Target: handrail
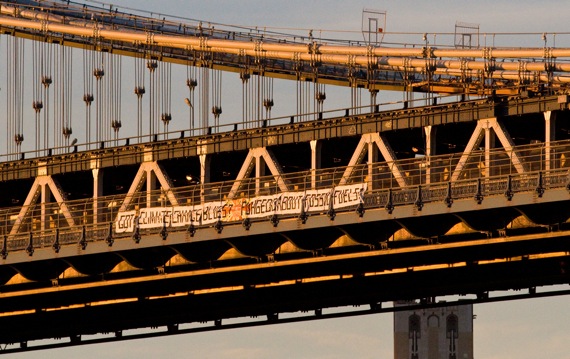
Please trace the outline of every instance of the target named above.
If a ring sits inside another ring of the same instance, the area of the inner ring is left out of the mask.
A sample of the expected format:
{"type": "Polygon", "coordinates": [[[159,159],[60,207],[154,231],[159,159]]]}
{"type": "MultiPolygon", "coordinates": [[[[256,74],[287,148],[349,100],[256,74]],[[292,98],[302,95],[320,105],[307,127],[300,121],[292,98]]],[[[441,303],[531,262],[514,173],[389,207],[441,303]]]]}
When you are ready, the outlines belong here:
{"type": "MultiPolygon", "coordinates": [[[[488,196],[505,194],[508,190],[514,193],[564,187],[569,183],[570,155],[570,141],[551,142],[551,152],[557,154],[550,159],[551,167],[547,172],[544,168],[545,156],[544,143],[513,147],[527,168],[525,173],[517,173],[508,153],[500,149],[492,151],[493,160],[490,170],[482,167],[482,151],[476,151],[469,158],[458,180],[451,183],[453,190],[453,199],[472,198],[476,195],[488,196]]],[[[29,211],[30,215],[21,225],[21,233],[9,235],[12,224],[22,207],[0,208],[0,227],[7,240],[9,251],[25,250],[33,237],[33,248],[53,245],[57,231],[60,244],[103,240],[108,237],[110,226],[114,222],[122,202],[126,198],[125,194],[100,197],[97,201],[102,209],[97,222],[93,217],[93,198],[65,202],[75,221],[75,227],[69,227],[63,219],[59,203],[44,203],[48,215],[45,229],[41,229],[41,204],[32,205],[29,211]],[[80,238],[85,234],[87,238],[80,238]]],[[[415,158],[396,161],[407,177],[407,187],[399,187],[386,162],[356,165],[346,184],[369,183],[369,187],[364,196],[364,208],[382,208],[388,205],[388,194],[392,194],[392,206],[417,205],[418,187],[422,186],[421,203],[445,201],[451,177],[450,168],[454,168],[460,158],[455,154],[430,157],[430,183],[426,184],[425,158],[415,158]]],[[[187,205],[197,205],[213,201],[225,202],[233,182],[217,182],[179,187],[170,189],[187,205]]],[[[346,167],[336,167],[316,170],[317,187],[311,188],[311,170],[282,174],[292,186],[292,192],[301,192],[313,189],[327,189],[338,185],[346,167]]],[[[280,193],[274,175],[242,180],[242,189],[236,198],[251,198],[259,195],[280,193]],[[262,192],[256,193],[255,181],[260,183],[262,192]]],[[[151,206],[168,208],[163,190],[151,191],[151,206]]],[[[134,193],[130,209],[147,207],[147,193],[134,193]]],[[[342,211],[353,211],[354,207],[341,209],[342,211]]],[[[118,236],[115,232],[110,235],[118,236]]]]}

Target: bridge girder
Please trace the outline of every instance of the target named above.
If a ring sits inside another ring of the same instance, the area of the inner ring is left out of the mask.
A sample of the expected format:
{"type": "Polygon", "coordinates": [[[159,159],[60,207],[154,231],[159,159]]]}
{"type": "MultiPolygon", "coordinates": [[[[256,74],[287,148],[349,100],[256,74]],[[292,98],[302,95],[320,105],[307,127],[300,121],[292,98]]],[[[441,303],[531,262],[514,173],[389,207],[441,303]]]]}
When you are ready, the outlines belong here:
{"type": "MultiPolygon", "coordinates": [[[[352,154],[344,173],[339,180],[333,180],[332,185],[342,186],[348,183],[366,152],[372,153],[370,147],[374,144],[380,149],[386,162],[388,171],[392,173],[398,185],[401,189],[419,184],[431,184],[433,175],[437,170],[432,168],[432,161],[438,158],[429,155],[421,159],[419,165],[412,161],[398,162],[395,154],[385,136],[386,131],[381,132],[370,132],[360,135],[360,141],[352,154]],[[405,163],[406,169],[401,168],[401,163],[405,163]],[[413,178],[417,183],[409,182],[413,178]]],[[[477,171],[486,178],[491,177],[491,159],[502,154],[496,150],[492,151],[491,141],[487,140],[484,152],[475,151],[481,141],[485,129],[495,131],[498,135],[505,152],[508,156],[507,164],[512,163],[513,169],[520,175],[529,170],[524,168],[524,161],[514,148],[514,144],[501,121],[496,118],[478,120],[470,140],[465,150],[457,162],[452,165],[456,168],[450,175],[439,174],[440,178],[447,178],[453,183],[458,181],[466,166],[467,162],[478,156],[485,157],[484,167],[478,167],[477,171]]],[[[150,186],[147,182],[146,197],[153,196],[153,191],[155,187],[152,183],[153,176],[159,179],[162,189],[173,206],[177,206],[179,202],[176,195],[177,191],[166,173],[155,159],[160,159],[160,152],[151,147],[145,147],[140,157],[143,161],[124,199],[118,198],[119,212],[125,212],[130,202],[136,196],[146,180],[151,179],[150,186]]],[[[286,183],[289,175],[283,172],[275,156],[270,154],[268,149],[262,147],[250,149],[236,179],[227,195],[217,191],[219,200],[232,199],[239,188],[249,175],[253,167],[259,168],[255,177],[256,189],[255,193],[259,193],[263,165],[261,161],[262,157],[271,170],[275,183],[279,185],[272,190],[279,188],[282,193],[292,189],[286,183]]],[[[547,158],[545,163],[540,165],[540,169],[548,169],[552,160],[550,141],[553,135],[551,119],[551,111],[544,114],[545,124],[544,131],[547,145],[543,151],[547,158]]],[[[202,162],[216,153],[216,142],[204,139],[195,142],[196,155],[200,157],[202,162]]],[[[31,205],[30,199],[37,193],[35,184],[19,214],[18,218],[10,231],[11,236],[17,233],[19,229],[19,224],[24,218],[31,205]]],[[[104,155],[89,153],[90,167],[95,171],[104,170],[104,155]]],[[[94,186],[93,218],[99,218],[99,200],[95,188],[102,185],[102,179],[94,175],[94,186]]],[[[67,207],[66,201],[62,198],[56,197],[56,202],[62,209],[63,214],[68,222],[69,227],[73,227],[71,211],[67,207]]],[[[311,159],[311,183],[309,187],[314,189],[316,184],[315,180],[317,171],[313,162],[320,162],[320,157],[316,159],[316,152],[313,148],[310,153],[311,159]]],[[[385,164],[376,164],[370,155],[366,165],[368,175],[376,173],[385,164]]],[[[382,121],[382,116],[374,116],[368,125],[362,124],[361,132],[377,128],[378,120],[382,121]],[[369,126],[375,122],[376,126],[369,126]]],[[[360,168],[354,180],[359,181],[368,181],[372,190],[374,181],[359,178],[366,172],[360,168]]],[[[431,147],[432,137],[425,135],[425,143],[419,144],[427,149],[431,147]]],[[[275,129],[269,128],[268,133],[270,141],[275,143],[275,129]]],[[[359,132],[350,133],[363,116],[357,116],[354,123],[349,128],[349,133],[353,135],[359,132]]],[[[48,173],[50,166],[49,161],[42,163],[42,173],[48,173]]],[[[316,149],[317,140],[309,140],[309,144],[316,149]]],[[[193,153],[184,151],[179,154],[185,156],[193,153]]],[[[203,189],[198,192],[202,195],[200,199],[204,202],[203,189]]],[[[118,200],[108,200],[109,206],[118,200]]],[[[325,173],[328,169],[322,169],[318,171],[325,173]]],[[[210,184],[202,182],[201,187],[210,184]]],[[[147,200],[147,207],[153,202],[147,200]]],[[[77,223],[85,220],[77,218],[77,223]]],[[[167,145],[172,144],[171,140],[167,141],[167,145]]],[[[63,191],[58,189],[56,194],[63,191]]],[[[202,167],[201,172],[206,171],[202,167]]],[[[390,183],[389,188],[394,187],[390,183]]],[[[431,125],[424,128],[427,130],[431,125]]],[[[113,149],[113,153],[118,152],[113,149]]],[[[202,179],[207,178],[202,175],[202,179]]]]}
{"type": "Polygon", "coordinates": [[[372,313],[385,301],[454,294],[470,294],[484,299],[489,291],[528,288],[531,295],[536,286],[568,283],[570,191],[570,144],[566,141],[553,142],[559,129],[554,120],[568,121],[568,95],[549,96],[566,88],[570,64],[553,60],[570,56],[570,49],[481,49],[393,48],[294,43],[220,38],[222,33],[206,35],[194,27],[183,36],[170,24],[160,32],[151,25],[143,31],[127,30],[115,19],[100,26],[58,12],[38,23],[31,18],[46,16],[34,10],[12,11],[1,4],[0,32],[35,40],[168,62],[313,83],[324,83],[369,89],[373,97],[378,89],[466,94],[475,93],[488,99],[416,108],[382,112],[374,105],[369,114],[354,113],[323,119],[323,112],[313,114],[316,121],[263,120],[262,127],[214,133],[207,127],[203,135],[160,141],[135,146],[99,145],[97,150],[2,163],[2,181],[36,178],[22,207],[1,208],[0,216],[4,229],[0,267],[0,315],[1,340],[8,343],[64,336],[77,344],[81,335],[124,330],[165,324],[173,334],[181,323],[212,320],[218,327],[224,319],[252,315],[267,316],[269,322],[277,322],[278,313],[303,311],[350,305],[370,305],[372,313]],[[540,115],[539,136],[544,144],[518,145],[506,129],[514,117],[540,115]],[[93,191],[76,201],[68,201],[56,177],[79,170],[93,174],[93,191]],[[461,136],[470,135],[466,150],[435,156],[435,129],[461,125],[461,136]],[[104,172],[113,168],[130,189],[104,196],[104,172]],[[223,153],[225,164],[238,172],[235,182],[220,182],[211,164],[223,153]],[[51,194],[66,223],[49,229],[46,205],[51,194]],[[40,196],[40,231],[22,229],[40,196]],[[201,173],[197,184],[175,182],[185,171],[201,173]],[[285,170],[285,156],[308,155],[294,163],[300,171],[285,170]],[[513,97],[497,97],[501,92],[513,94],[530,89],[547,96],[533,97],[532,91],[513,97]],[[424,156],[415,158],[408,150],[419,143],[424,156]],[[247,181],[255,183],[253,191],[237,194],[247,181]],[[488,86],[484,79],[501,79],[509,83],[488,86]],[[127,322],[120,316],[128,312],[132,316],[147,313],[127,322]],[[134,206],[134,197],[143,197],[145,206],[134,206]],[[126,166],[135,167],[134,176],[127,176],[126,166]],[[141,212],[154,217],[142,224],[141,212]],[[113,315],[112,321],[101,321],[102,314],[113,315]],[[192,158],[199,168],[184,167],[192,158]],[[494,136],[498,137],[502,148],[495,147],[494,136]],[[378,163],[377,148],[385,159],[378,163]],[[321,204],[306,206],[310,199],[321,204]],[[520,59],[515,63],[496,59],[520,59]],[[272,175],[263,176],[266,165],[272,175]],[[328,159],[336,165],[322,165],[328,159]],[[162,194],[160,206],[155,199],[162,194]]]}

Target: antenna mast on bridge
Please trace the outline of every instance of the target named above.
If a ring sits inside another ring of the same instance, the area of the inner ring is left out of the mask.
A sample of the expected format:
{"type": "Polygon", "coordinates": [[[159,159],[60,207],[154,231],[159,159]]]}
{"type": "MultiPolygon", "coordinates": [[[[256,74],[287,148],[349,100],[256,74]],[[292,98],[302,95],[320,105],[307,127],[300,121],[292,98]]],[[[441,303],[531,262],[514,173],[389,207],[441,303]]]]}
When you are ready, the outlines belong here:
{"type": "Polygon", "coordinates": [[[386,29],[386,24],[387,12],[382,10],[367,9],[363,9],[362,14],[362,32],[365,42],[369,45],[379,45],[382,41],[384,37],[384,33],[386,29]]]}

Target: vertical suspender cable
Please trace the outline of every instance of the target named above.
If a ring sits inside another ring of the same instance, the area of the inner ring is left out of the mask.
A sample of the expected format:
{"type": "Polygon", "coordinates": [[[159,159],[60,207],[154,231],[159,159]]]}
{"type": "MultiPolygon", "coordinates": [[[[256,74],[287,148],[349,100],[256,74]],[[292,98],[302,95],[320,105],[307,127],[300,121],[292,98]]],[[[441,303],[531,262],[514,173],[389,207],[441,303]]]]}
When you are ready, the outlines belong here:
{"type": "Polygon", "coordinates": [[[14,116],[14,55],[14,43],[15,39],[12,37],[8,37],[8,41],[6,55],[6,78],[8,85],[8,90],[6,94],[7,105],[6,108],[6,153],[11,153],[12,140],[10,140],[11,128],[10,124],[12,123],[14,116]]]}
{"type": "Polygon", "coordinates": [[[311,119],[310,116],[311,111],[312,113],[311,104],[311,97],[312,99],[311,93],[312,87],[310,82],[306,81],[304,83],[305,89],[304,106],[305,120],[307,121],[311,119]]]}
{"type": "Polygon", "coordinates": [[[88,144],[88,148],[90,147],[89,143],[91,142],[91,105],[94,99],[93,92],[93,81],[92,74],[94,70],[93,67],[93,52],[88,49],[86,44],[83,49],[83,77],[84,91],[83,100],[86,106],[85,111],[85,143],[88,144]]]}
{"type": "Polygon", "coordinates": [[[260,73],[259,72],[256,76],[257,81],[256,82],[257,87],[256,90],[256,104],[255,102],[256,108],[255,107],[256,114],[255,118],[256,122],[256,127],[261,127],[261,102],[262,92],[263,88],[262,77],[260,73]]]}
{"type": "Polygon", "coordinates": [[[15,138],[16,146],[17,146],[16,151],[19,152],[21,151],[21,144],[24,139],[23,131],[24,111],[23,107],[24,101],[24,83],[25,83],[24,79],[25,75],[24,62],[24,54],[25,48],[22,40],[21,46],[20,61],[20,92],[19,96],[20,100],[19,107],[19,116],[18,121],[15,138]]]}
{"type": "MultiPolygon", "coordinates": [[[[254,74],[250,72],[249,68],[247,70],[246,77],[247,81],[246,86],[246,96],[247,94],[246,103],[246,113],[245,122],[246,128],[252,128],[254,119],[254,108],[255,94],[254,90],[255,86],[255,79],[254,74]]],[[[249,58],[248,61],[249,62],[249,58]]]]}
{"type": "Polygon", "coordinates": [[[116,94],[114,93],[115,71],[114,55],[109,52],[105,52],[104,55],[106,59],[106,66],[108,74],[105,80],[105,86],[107,90],[105,92],[105,99],[104,103],[105,109],[105,119],[104,119],[102,132],[103,136],[102,140],[106,141],[111,139],[112,126],[111,125],[112,120],[112,116],[114,109],[114,97],[116,94]]]}
{"type": "Polygon", "coordinates": [[[160,133],[160,108],[161,110],[160,101],[160,96],[162,91],[161,78],[162,73],[163,69],[163,63],[155,60],[157,67],[155,73],[155,87],[153,95],[154,99],[154,111],[153,115],[154,121],[153,125],[154,131],[155,136],[160,133]]]}
{"type": "Polygon", "coordinates": [[[218,133],[220,123],[219,122],[219,118],[222,112],[221,101],[222,81],[222,77],[221,70],[212,69],[212,104],[213,102],[212,112],[214,116],[214,127],[218,133]]]}
{"type": "Polygon", "coordinates": [[[240,78],[242,82],[242,125],[244,129],[248,127],[247,125],[248,111],[248,107],[249,95],[248,97],[249,81],[250,75],[247,70],[247,67],[240,72],[240,78]]]}
{"type": "Polygon", "coordinates": [[[134,91],[137,97],[137,133],[138,141],[140,141],[142,137],[143,120],[142,105],[142,99],[145,92],[145,75],[144,64],[145,54],[140,54],[142,55],[134,57],[135,69],[135,87],[134,91]]]}
{"type": "Polygon", "coordinates": [[[202,134],[207,134],[208,132],[209,123],[208,119],[209,115],[209,85],[210,87],[209,78],[209,68],[202,61],[202,66],[200,70],[201,76],[201,81],[202,85],[200,93],[200,102],[201,108],[200,106],[201,120],[202,134]]]}
{"type": "Polygon", "coordinates": [[[73,49],[62,46],[63,51],[64,85],[64,106],[63,104],[64,112],[63,116],[64,116],[62,133],[64,141],[63,145],[69,146],[69,139],[72,133],[72,98],[73,100],[72,91],[72,83],[73,63],[72,59],[73,55],[73,49]]]}
{"type": "Polygon", "coordinates": [[[121,90],[121,65],[120,56],[116,55],[112,53],[108,53],[109,74],[107,83],[108,91],[107,112],[106,131],[107,135],[106,139],[108,140],[115,139],[115,145],[118,138],[118,132],[121,126],[119,113],[121,90]]]}
{"type": "Polygon", "coordinates": [[[106,108],[105,109],[104,134],[104,141],[111,139],[111,134],[112,128],[111,124],[113,119],[112,116],[114,109],[114,96],[116,95],[114,91],[115,69],[114,56],[112,53],[106,52],[105,55],[107,59],[107,71],[108,75],[106,79],[105,104],[106,108]]]}
{"type": "Polygon", "coordinates": [[[198,134],[203,134],[205,133],[204,126],[204,117],[203,113],[204,103],[204,92],[207,87],[207,86],[205,82],[205,77],[204,73],[203,64],[200,64],[201,68],[197,69],[198,81],[200,85],[199,94],[198,92],[199,116],[199,128],[201,129],[198,134]]]}
{"type": "Polygon", "coordinates": [[[317,118],[317,112],[319,112],[317,101],[317,95],[319,91],[319,86],[317,78],[317,74],[315,70],[315,75],[313,79],[313,92],[314,96],[312,96],[313,108],[314,109],[313,120],[316,120],[317,118]]]}
{"type": "Polygon", "coordinates": [[[6,133],[6,145],[7,155],[12,153],[11,149],[13,144],[10,137],[12,132],[11,129],[13,120],[15,116],[15,84],[16,70],[15,62],[16,54],[15,44],[16,38],[10,37],[8,41],[7,52],[7,80],[8,84],[7,93],[7,110],[6,133]]]}
{"type": "Polygon", "coordinates": [[[113,55],[114,64],[113,69],[114,67],[113,90],[113,94],[111,99],[112,103],[113,110],[111,116],[111,127],[114,133],[115,145],[116,147],[118,144],[118,134],[122,126],[121,115],[121,106],[122,84],[122,56],[113,55]]]}
{"type": "Polygon", "coordinates": [[[151,76],[154,76],[151,94],[151,99],[153,103],[152,120],[153,121],[152,126],[153,131],[152,132],[153,135],[157,135],[160,131],[159,122],[159,114],[161,106],[160,101],[160,97],[162,89],[161,83],[162,67],[162,63],[159,63],[156,59],[153,63],[155,66],[151,76]]]}
{"type": "Polygon", "coordinates": [[[265,110],[264,119],[265,120],[270,118],[271,109],[273,105],[272,94],[271,95],[272,89],[272,78],[265,76],[263,78],[263,99],[262,97],[263,102],[263,106],[265,110]]]}
{"type": "Polygon", "coordinates": [[[35,150],[36,152],[40,150],[40,120],[40,113],[43,106],[41,95],[41,82],[40,77],[41,71],[40,50],[41,44],[39,34],[36,39],[32,42],[32,78],[33,96],[33,100],[32,105],[35,112],[35,150]]]}
{"type": "Polygon", "coordinates": [[[113,63],[112,93],[110,100],[112,109],[110,116],[109,130],[111,133],[111,138],[115,138],[115,144],[118,138],[118,133],[120,128],[118,126],[120,119],[118,111],[119,107],[119,101],[121,92],[120,89],[120,75],[121,71],[120,66],[120,56],[115,54],[111,54],[111,56],[113,63]]]}
{"type": "Polygon", "coordinates": [[[21,143],[23,140],[23,135],[22,131],[23,127],[24,77],[24,48],[23,39],[17,38],[13,38],[8,47],[7,56],[8,61],[7,65],[8,75],[7,73],[8,85],[8,110],[7,129],[6,133],[7,137],[7,148],[8,154],[14,154],[13,160],[17,158],[16,153],[21,150],[21,143]]]}
{"type": "Polygon", "coordinates": [[[13,85],[12,92],[13,90],[12,105],[12,116],[8,119],[9,127],[7,134],[8,138],[7,140],[9,144],[8,153],[11,154],[14,152],[14,148],[12,140],[16,119],[18,116],[18,108],[19,86],[18,80],[19,78],[19,49],[20,39],[16,38],[18,39],[14,39],[13,56],[13,85]]]}
{"type": "Polygon", "coordinates": [[[304,95],[303,102],[304,106],[303,110],[305,121],[306,121],[310,120],[309,113],[311,112],[310,109],[310,104],[311,98],[310,94],[311,90],[311,85],[306,79],[303,83],[304,89],[304,95]]]}
{"type": "Polygon", "coordinates": [[[210,85],[211,92],[210,96],[212,104],[212,113],[214,116],[214,122],[212,127],[214,127],[214,131],[217,132],[217,122],[215,113],[216,113],[215,109],[216,105],[216,83],[217,75],[216,70],[212,69],[211,72],[211,76],[212,80],[211,87],[210,85]]]}
{"type": "Polygon", "coordinates": [[[297,88],[297,121],[301,122],[301,99],[303,90],[301,82],[301,75],[298,71],[297,74],[297,84],[296,82],[297,88]]]}
{"type": "Polygon", "coordinates": [[[171,63],[163,63],[160,74],[161,78],[161,107],[162,111],[161,116],[161,120],[163,123],[163,127],[164,137],[166,140],[168,131],[169,123],[172,119],[171,110],[171,63]]]}
{"type": "MultiPolygon", "coordinates": [[[[6,66],[4,67],[6,70],[6,85],[7,89],[6,104],[6,118],[9,119],[10,117],[10,92],[11,94],[10,87],[10,75],[11,71],[9,70],[10,66],[10,52],[9,48],[10,38],[8,38],[8,41],[6,45],[6,51],[4,52],[6,55],[6,66]]],[[[6,140],[6,144],[8,150],[8,148],[9,139],[7,136],[6,140]]],[[[8,121],[6,121],[6,126],[8,126],[8,121]]],[[[3,36],[0,36],[0,42],[2,37],[3,36]]],[[[1,47],[1,41],[0,43],[0,49],[1,47]]],[[[3,66],[0,66],[1,69],[2,67],[3,66]]],[[[8,127],[6,127],[7,131],[8,127]]]]}
{"type": "Polygon", "coordinates": [[[96,92],[95,99],[96,97],[95,118],[95,142],[98,144],[101,140],[101,132],[102,110],[103,97],[102,90],[102,79],[104,75],[104,71],[103,54],[96,54],[100,57],[100,61],[94,66],[96,66],[93,71],[93,75],[96,80],[96,92]]]}
{"type": "Polygon", "coordinates": [[[53,62],[54,66],[53,71],[53,81],[54,79],[53,88],[53,106],[52,145],[54,148],[54,150],[57,154],[57,149],[60,145],[59,141],[60,127],[62,119],[61,113],[62,95],[62,77],[61,52],[61,47],[55,47],[53,54],[53,62]]]}
{"type": "Polygon", "coordinates": [[[44,118],[44,128],[43,132],[44,136],[44,144],[43,149],[45,150],[50,147],[49,139],[50,119],[50,111],[49,88],[53,81],[52,75],[53,55],[53,45],[46,42],[43,47],[44,48],[43,59],[42,63],[44,68],[43,70],[42,83],[44,86],[44,101],[45,105],[44,118]]]}
{"type": "Polygon", "coordinates": [[[11,37],[8,37],[7,50],[6,54],[7,64],[6,68],[7,84],[7,103],[6,110],[7,108],[6,135],[6,150],[9,155],[11,152],[11,147],[12,143],[10,139],[10,126],[11,120],[14,116],[13,112],[14,104],[13,100],[14,96],[14,58],[15,54],[14,47],[15,38],[11,37]]]}
{"type": "Polygon", "coordinates": [[[167,102],[166,117],[167,127],[166,132],[168,132],[168,125],[170,121],[171,119],[172,121],[172,108],[171,110],[172,102],[172,87],[171,89],[172,83],[172,64],[168,62],[167,67],[167,102]]]}
{"type": "Polygon", "coordinates": [[[245,123],[246,128],[250,128],[251,126],[251,122],[253,118],[252,110],[253,92],[254,80],[255,79],[250,76],[246,84],[246,113],[245,117],[246,125],[245,123]]]}
{"type": "Polygon", "coordinates": [[[189,110],[189,123],[190,135],[193,136],[194,134],[194,126],[195,128],[194,119],[194,107],[195,103],[194,98],[195,87],[197,86],[196,73],[196,67],[192,66],[188,63],[186,68],[187,74],[186,84],[189,90],[189,97],[184,100],[188,106],[189,110]]]}
{"type": "Polygon", "coordinates": [[[218,85],[217,83],[218,93],[218,102],[217,106],[218,112],[217,116],[218,126],[220,125],[220,121],[219,118],[222,113],[222,103],[223,78],[223,72],[220,70],[218,70],[219,78],[218,85]]]}
{"type": "Polygon", "coordinates": [[[155,71],[158,66],[157,61],[151,57],[147,61],[147,67],[150,73],[150,88],[149,93],[150,97],[149,102],[149,139],[151,142],[155,133],[155,117],[156,100],[155,96],[156,91],[155,87],[156,75],[155,71]]]}
{"type": "MultiPolygon", "coordinates": [[[[168,92],[167,85],[167,80],[168,74],[167,66],[168,68],[168,63],[161,62],[160,70],[158,75],[159,77],[159,89],[157,94],[159,97],[159,105],[160,121],[162,121],[162,128],[163,136],[165,136],[168,129],[168,125],[166,119],[166,114],[167,90],[168,92]]],[[[161,127],[157,127],[157,132],[160,132],[159,129],[161,127]]]]}
{"type": "Polygon", "coordinates": [[[111,137],[111,117],[113,109],[113,96],[115,95],[113,90],[114,84],[114,62],[113,55],[108,52],[101,53],[105,58],[107,75],[105,80],[104,111],[104,118],[102,126],[102,141],[108,141],[111,137]]]}
{"type": "Polygon", "coordinates": [[[153,129],[153,135],[157,135],[160,131],[159,130],[159,114],[160,108],[159,97],[161,90],[160,74],[162,64],[155,60],[154,61],[155,66],[154,75],[154,81],[152,97],[153,105],[153,125],[152,123],[153,129]]]}

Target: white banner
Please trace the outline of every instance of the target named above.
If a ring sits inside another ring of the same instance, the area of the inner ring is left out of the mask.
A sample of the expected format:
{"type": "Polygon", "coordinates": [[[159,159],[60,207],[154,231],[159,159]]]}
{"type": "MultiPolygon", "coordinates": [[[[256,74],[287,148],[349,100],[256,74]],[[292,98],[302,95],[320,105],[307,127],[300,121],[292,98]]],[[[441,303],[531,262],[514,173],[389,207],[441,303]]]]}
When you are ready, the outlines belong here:
{"type": "Polygon", "coordinates": [[[306,213],[328,211],[331,207],[331,199],[333,209],[337,209],[357,205],[363,200],[363,195],[367,188],[367,183],[340,186],[329,189],[311,190],[304,192],[286,192],[273,195],[228,200],[224,202],[211,202],[194,206],[157,207],[143,208],[137,211],[128,211],[118,213],[115,223],[115,233],[133,232],[135,228],[145,229],[162,227],[166,223],[166,227],[176,227],[187,226],[192,223],[196,225],[205,225],[212,224],[219,220],[226,222],[232,222],[241,221],[246,218],[265,218],[274,214],[281,215],[291,215],[300,214],[303,207],[306,213]]]}

